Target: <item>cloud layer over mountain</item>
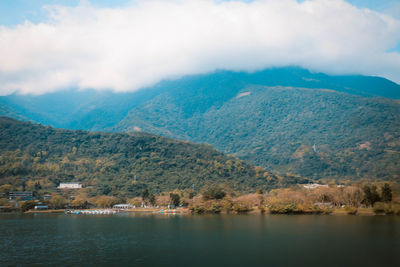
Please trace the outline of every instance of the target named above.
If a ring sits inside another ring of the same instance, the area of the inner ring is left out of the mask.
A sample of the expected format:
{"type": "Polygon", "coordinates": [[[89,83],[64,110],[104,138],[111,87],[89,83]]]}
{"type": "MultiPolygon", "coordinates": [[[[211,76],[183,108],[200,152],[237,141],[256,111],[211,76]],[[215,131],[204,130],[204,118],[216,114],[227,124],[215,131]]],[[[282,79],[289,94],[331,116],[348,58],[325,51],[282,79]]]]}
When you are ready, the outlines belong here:
{"type": "Polygon", "coordinates": [[[400,52],[390,52],[400,41],[400,21],[390,16],[366,9],[359,9],[341,0],[313,0],[300,3],[294,0],[258,0],[250,2],[199,0],[144,0],[131,2],[128,6],[116,8],[97,8],[84,1],[78,7],[49,6],[49,19],[41,23],[33,24],[28,21],[15,27],[0,27],[0,94],[4,95],[17,91],[24,93],[42,93],[70,87],[104,89],[112,89],[118,91],[130,91],[153,84],[163,79],[209,72],[219,69],[252,71],[270,67],[295,65],[318,71],[338,74],[355,73],[383,76],[400,83],[400,52]]]}

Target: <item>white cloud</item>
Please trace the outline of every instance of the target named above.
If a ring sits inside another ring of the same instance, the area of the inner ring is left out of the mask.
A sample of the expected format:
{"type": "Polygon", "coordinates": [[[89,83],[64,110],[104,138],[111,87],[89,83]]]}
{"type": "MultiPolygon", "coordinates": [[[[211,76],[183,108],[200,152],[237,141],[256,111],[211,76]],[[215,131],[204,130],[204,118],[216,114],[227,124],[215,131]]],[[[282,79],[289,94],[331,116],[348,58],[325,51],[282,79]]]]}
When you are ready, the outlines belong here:
{"type": "Polygon", "coordinates": [[[400,41],[400,21],[390,16],[364,9],[358,9],[341,0],[316,0],[299,3],[294,0],[263,0],[248,2],[231,1],[227,2],[207,0],[141,0],[119,8],[96,8],[85,2],[77,7],[48,6],[51,13],[48,21],[38,24],[26,23],[13,28],[0,27],[0,95],[18,91],[24,93],[41,93],[71,87],[105,89],[120,91],[130,91],[153,84],[162,79],[190,74],[205,73],[219,69],[252,71],[273,66],[297,65],[314,70],[336,74],[357,73],[383,76],[400,83],[400,54],[396,52],[386,52],[400,41]]]}

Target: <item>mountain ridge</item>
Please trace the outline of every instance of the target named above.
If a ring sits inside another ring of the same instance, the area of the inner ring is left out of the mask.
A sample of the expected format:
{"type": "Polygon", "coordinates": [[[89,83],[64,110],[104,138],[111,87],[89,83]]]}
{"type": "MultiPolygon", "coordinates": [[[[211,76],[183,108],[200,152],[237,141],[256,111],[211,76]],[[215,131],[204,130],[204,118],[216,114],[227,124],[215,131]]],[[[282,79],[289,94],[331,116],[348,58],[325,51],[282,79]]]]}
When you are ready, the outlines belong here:
{"type": "Polygon", "coordinates": [[[248,84],[272,86],[287,86],[320,89],[330,89],[357,95],[373,97],[377,96],[396,99],[400,99],[400,85],[380,77],[356,75],[347,75],[337,76],[320,73],[314,73],[298,67],[288,67],[267,69],[251,73],[227,71],[220,70],[213,73],[187,76],[173,80],[164,80],[150,87],[133,92],[123,93],[115,93],[107,90],[97,91],[92,89],[82,90],[72,89],[39,95],[24,95],[14,94],[6,96],[0,96],[0,115],[41,123],[59,128],[91,130],[103,130],[112,128],[127,115],[130,110],[166,92],[183,94],[182,101],[178,104],[182,105],[184,111],[189,117],[192,113],[205,111],[209,107],[221,103],[233,97],[248,84]],[[193,100],[199,99],[200,92],[203,106],[194,108],[186,103],[188,99],[193,100]],[[224,90],[224,95],[218,95],[218,90],[229,87],[231,91],[224,90]]]}
{"type": "Polygon", "coordinates": [[[312,72],[299,68],[290,67],[270,69],[252,73],[220,71],[209,74],[187,76],[174,80],[165,80],[149,88],[132,93],[114,93],[107,91],[68,91],[39,96],[16,96],[0,97],[0,111],[9,116],[16,109],[14,117],[34,121],[62,128],[115,132],[140,130],[172,138],[177,138],[199,143],[209,143],[221,151],[238,156],[255,164],[284,173],[288,172],[316,179],[399,179],[400,171],[395,163],[399,161],[399,112],[400,86],[384,78],[355,75],[335,76],[312,72]]]}

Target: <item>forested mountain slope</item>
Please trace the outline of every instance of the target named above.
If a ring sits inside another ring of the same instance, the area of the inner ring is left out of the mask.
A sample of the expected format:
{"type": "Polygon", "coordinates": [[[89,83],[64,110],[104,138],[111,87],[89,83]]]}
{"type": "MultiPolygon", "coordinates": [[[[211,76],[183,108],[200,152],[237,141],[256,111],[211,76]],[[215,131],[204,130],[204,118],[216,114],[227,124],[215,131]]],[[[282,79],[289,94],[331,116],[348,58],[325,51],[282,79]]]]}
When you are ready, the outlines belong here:
{"type": "Polygon", "coordinates": [[[212,107],[218,106],[236,96],[239,91],[251,85],[274,86],[284,86],[308,88],[324,88],[356,95],[367,96],[378,96],[395,99],[400,99],[400,86],[384,78],[355,75],[339,76],[333,76],[320,73],[315,73],[295,67],[268,69],[252,73],[225,71],[218,71],[214,73],[188,76],[173,80],[162,81],[153,86],[135,92],[117,93],[105,90],[101,91],[69,89],[41,95],[26,95],[14,94],[6,96],[0,96],[0,115],[12,117],[18,119],[27,120],[59,128],[94,130],[103,130],[111,128],[122,120],[130,110],[162,96],[165,92],[171,94],[174,98],[177,105],[182,108],[185,116],[190,116],[197,112],[203,112],[212,107]]]}
{"type": "Polygon", "coordinates": [[[281,87],[249,86],[221,105],[215,105],[203,112],[197,112],[189,116],[174,95],[167,93],[154,99],[146,104],[132,110],[128,115],[115,129],[121,131],[140,129],[158,134],[200,142],[207,142],[224,152],[234,154],[255,164],[269,167],[278,171],[295,173],[299,175],[314,178],[356,179],[360,178],[381,179],[400,179],[400,105],[398,101],[381,98],[369,98],[328,90],[281,87]]]}
{"type": "Polygon", "coordinates": [[[264,70],[252,73],[221,71],[209,74],[189,76],[174,80],[163,81],[149,88],[129,93],[114,93],[110,91],[80,90],[69,90],[37,96],[16,94],[0,98],[0,114],[62,128],[122,132],[142,131],[200,143],[207,142],[221,151],[234,154],[253,163],[283,173],[291,172],[297,175],[315,178],[356,179],[400,179],[399,158],[400,85],[382,78],[356,75],[336,76],[310,72],[301,68],[289,67],[264,70]]]}
{"type": "Polygon", "coordinates": [[[125,196],[138,196],[145,187],[156,193],[169,190],[190,188],[194,185],[197,191],[206,184],[226,184],[237,190],[246,191],[253,191],[257,188],[267,189],[299,182],[307,182],[307,180],[292,176],[277,176],[260,167],[254,167],[236,158],[224,155],[207,145],[199,145],[144,133],[126,134],[63,130],[18,121],[0,116],[0,184],[11,184],[17,187],[24,185],[34,187],[39,183],[41,188],[53,189],[61,182],[80,182],[87,186],[93,186],[93,194],[109,194],[125,196]]]}

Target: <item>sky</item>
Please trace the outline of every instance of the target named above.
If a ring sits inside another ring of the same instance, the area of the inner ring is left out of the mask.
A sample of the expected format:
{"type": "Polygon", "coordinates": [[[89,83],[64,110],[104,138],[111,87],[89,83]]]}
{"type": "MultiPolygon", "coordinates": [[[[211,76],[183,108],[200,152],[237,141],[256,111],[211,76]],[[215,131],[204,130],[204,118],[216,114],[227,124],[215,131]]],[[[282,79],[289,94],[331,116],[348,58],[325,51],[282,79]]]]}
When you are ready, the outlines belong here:
{"type": "Polygon", "coordinates": [[[154,84],[163,79],[177,78],[186,75],[208,73],[220,69],[250,72],[272,67],[299,66],[313,71],[331,74],[357,74],[381,76],[400,84],[400,0],[250,0],[88,0],[84,1],[74,0],[0,0],[0,96],[16,92],[38,94],[69,88],[111,89],[117,91],[133,91],[154,84]]]}

